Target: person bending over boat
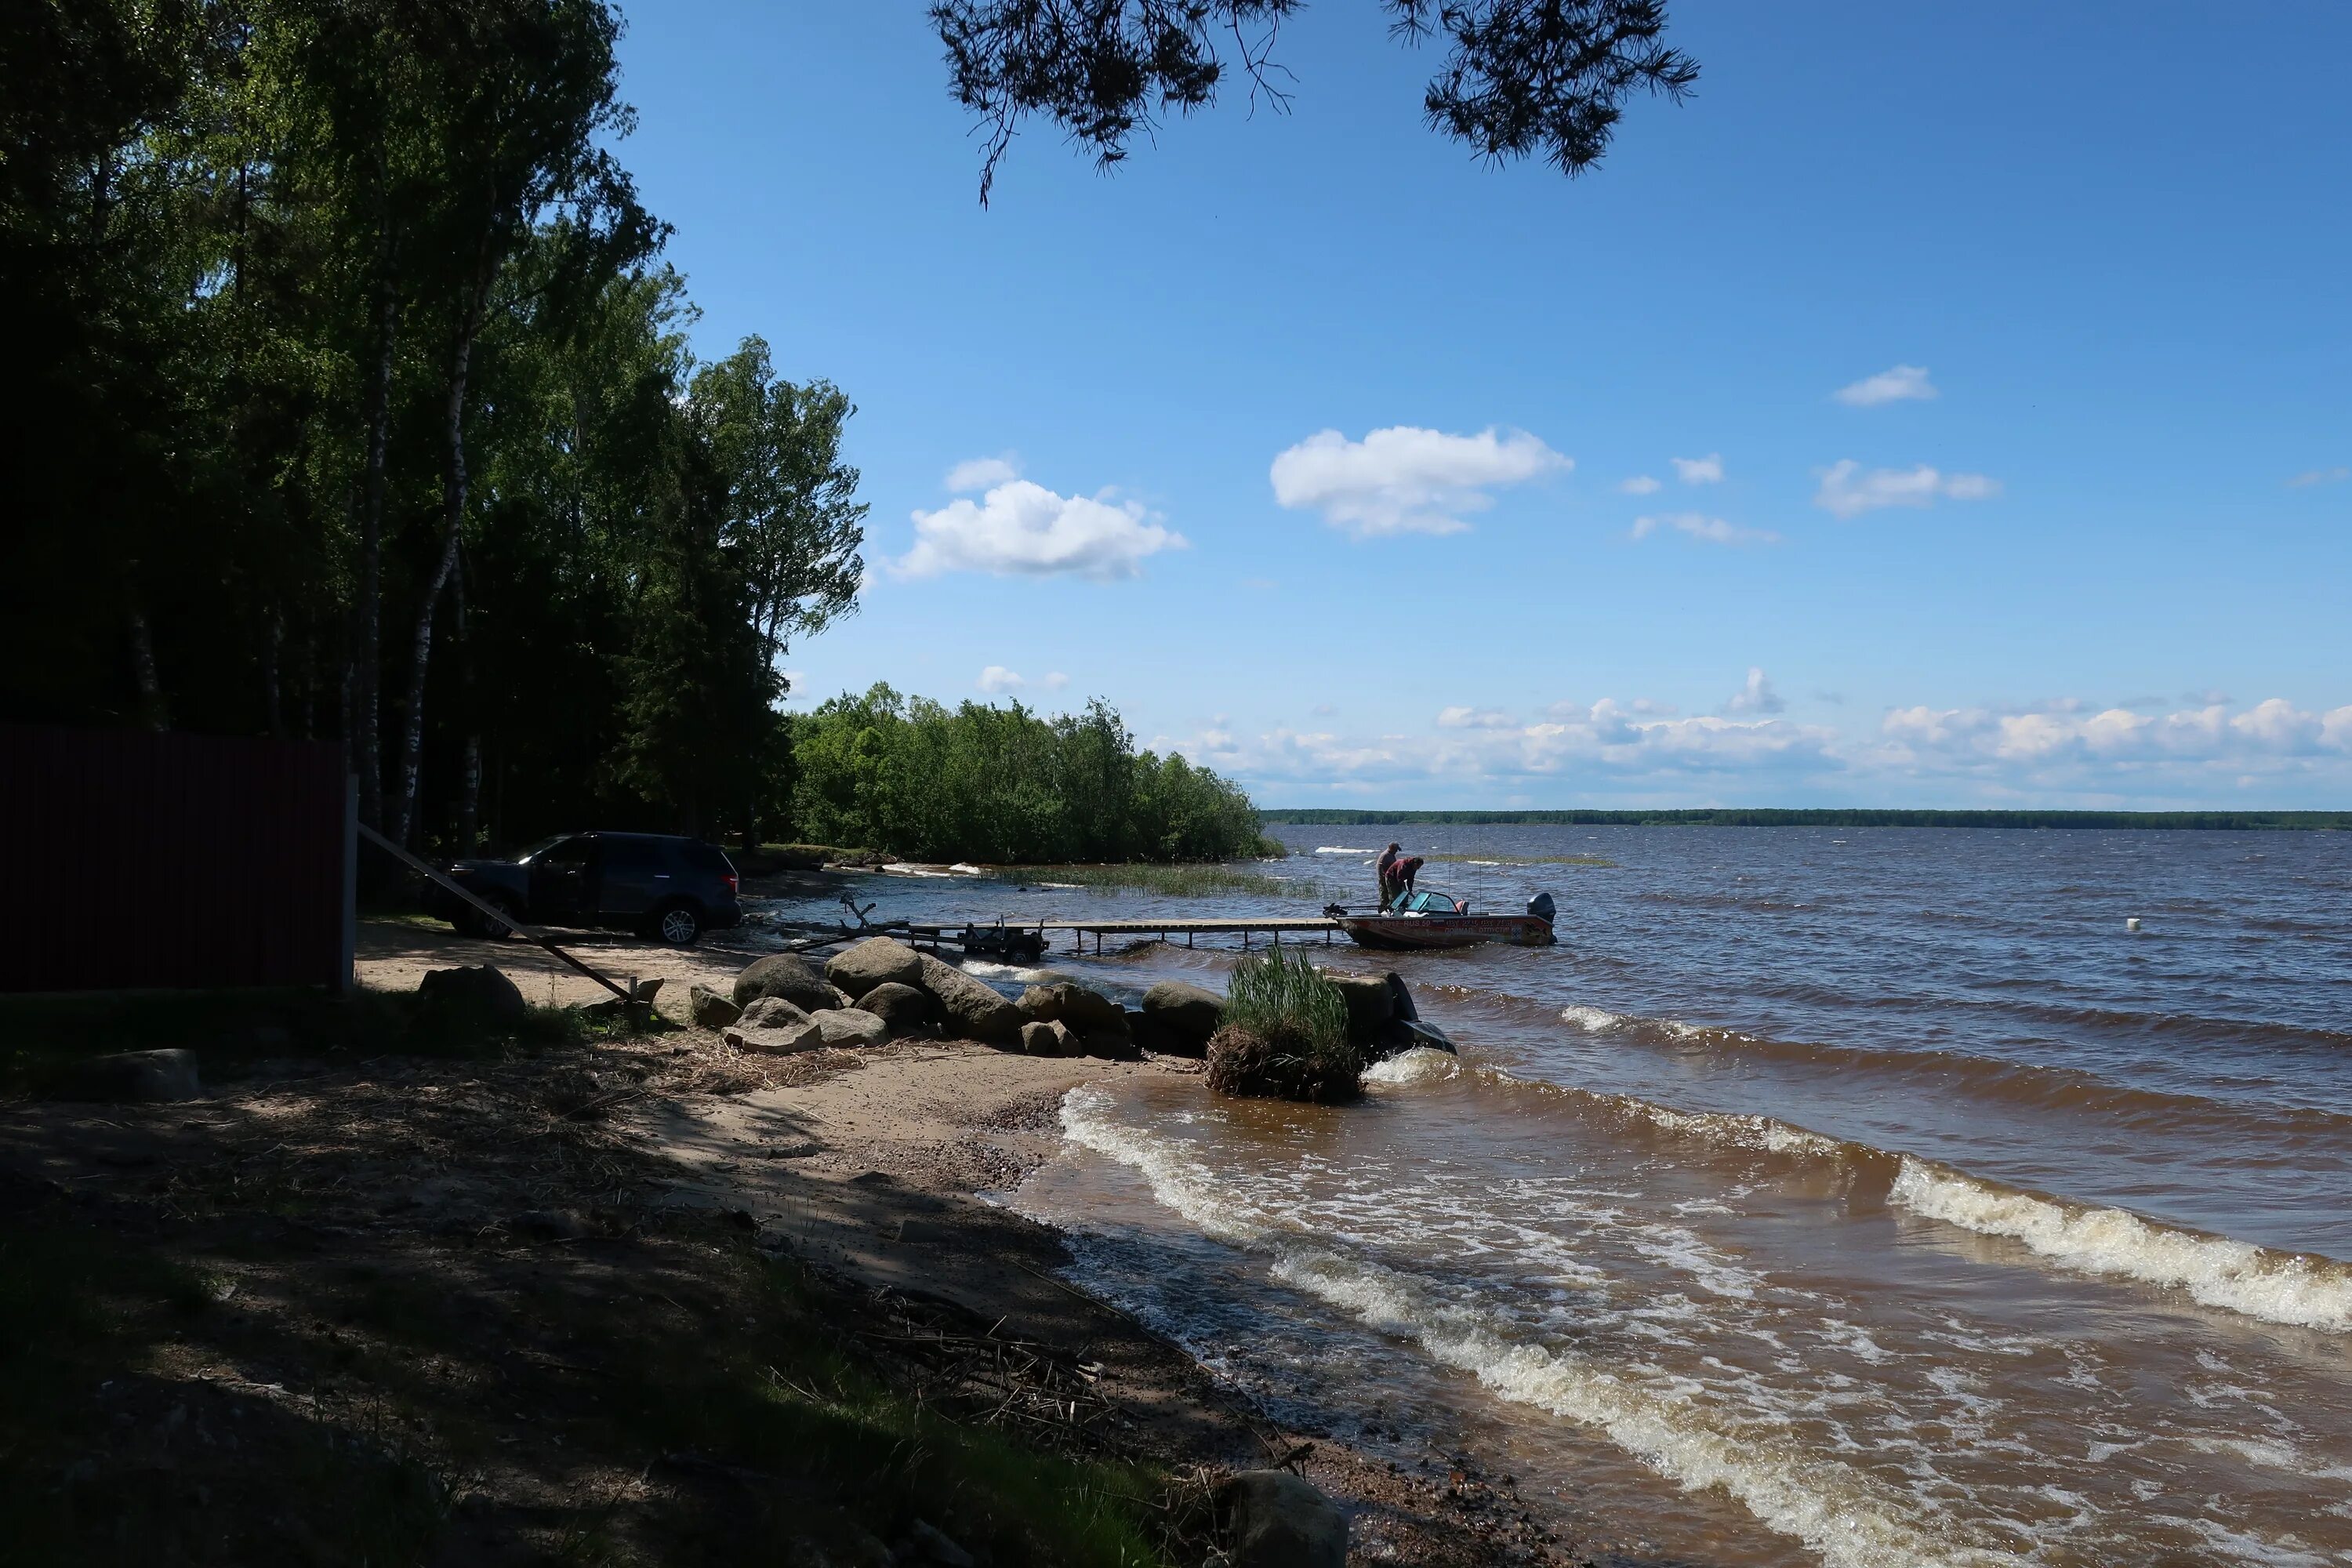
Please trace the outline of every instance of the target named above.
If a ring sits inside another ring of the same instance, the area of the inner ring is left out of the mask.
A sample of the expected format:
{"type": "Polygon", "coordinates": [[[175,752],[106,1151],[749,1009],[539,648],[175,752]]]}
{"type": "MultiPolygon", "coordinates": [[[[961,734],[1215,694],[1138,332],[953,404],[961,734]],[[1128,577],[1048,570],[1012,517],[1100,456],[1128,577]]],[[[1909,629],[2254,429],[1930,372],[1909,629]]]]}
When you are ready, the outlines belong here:
{"type": "Polygon", "coordinates": [[[1384,901],[1384,907],[1394,907],[1401,904],[1412,894],[1418,871],[1425,864],[1423,857],[1408,856],[1398,858],[1391,867],[1391,879],[1393,888],[1392,896],[1384,901]]]}

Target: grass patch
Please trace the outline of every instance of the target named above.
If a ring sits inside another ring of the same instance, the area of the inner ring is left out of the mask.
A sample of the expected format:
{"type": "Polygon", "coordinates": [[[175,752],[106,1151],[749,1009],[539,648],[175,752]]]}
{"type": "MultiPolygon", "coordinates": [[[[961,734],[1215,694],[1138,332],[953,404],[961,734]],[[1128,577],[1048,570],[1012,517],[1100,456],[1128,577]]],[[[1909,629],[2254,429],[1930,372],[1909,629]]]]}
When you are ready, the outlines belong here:
{"type": "Polygon", "coordinates": [[[1221,1093],[1334,1103],[1353,1100],[1360,1094],[1360,1058],[1348,1037],[1348,1011],[1341,992],[1318,972],[1304,949],[1276,948],[1263,955],[1242,960],[1233,974],[1219,1028],[1209,1043],[1206,1070],[1210,1088],[1221,1093]]]}
{"type": "Polygon", "coordinates": [[[1276,878],[1264,873],[1238,870],[1221,864],[1161,865],[1158,864],[1122,864],[1118,865],[1030,865],[994,868],[993,876],[1028,885],[1045,883],[1067,884],[1107,894],[1136,889],[1177,898],[1200,898],[1234,894],[1265,897],[1322,898],[1320,882],[1276,878]]]}

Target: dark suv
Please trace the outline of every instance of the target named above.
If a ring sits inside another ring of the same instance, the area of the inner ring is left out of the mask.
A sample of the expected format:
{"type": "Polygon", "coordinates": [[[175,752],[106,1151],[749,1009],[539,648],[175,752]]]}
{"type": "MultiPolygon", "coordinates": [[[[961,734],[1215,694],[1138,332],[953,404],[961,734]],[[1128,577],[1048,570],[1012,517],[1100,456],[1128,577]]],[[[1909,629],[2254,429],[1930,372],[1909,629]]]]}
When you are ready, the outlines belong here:
{"type": "MultiPolygon", "coordinates": [[[[593,832],[551,837],[510,859],[462,859],[449,868],[451,879],[469,892],[524,922],[547,925],[628,929],[667,943],[689,945],[705,931],[740,924],[739,876],[723,851],[697,838],[631,833],[593,832]]],[[[471,935],[495,934],[492,921],[437,887],[431,885],[432,912],[471,935]]]]}

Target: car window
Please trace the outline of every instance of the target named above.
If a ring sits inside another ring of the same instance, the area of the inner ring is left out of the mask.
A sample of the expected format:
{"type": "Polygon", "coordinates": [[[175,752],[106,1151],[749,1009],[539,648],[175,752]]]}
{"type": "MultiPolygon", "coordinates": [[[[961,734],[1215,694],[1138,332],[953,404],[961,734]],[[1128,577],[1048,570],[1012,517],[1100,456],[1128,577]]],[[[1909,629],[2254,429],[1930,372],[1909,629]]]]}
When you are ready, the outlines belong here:
{"type": "Polygon", "coordinates": [[[724,874],[731,870],[731,866],[723,853],[714,846],[699,840],[688,840],[678,847],[680,856],[687,865],[702,872],[724,874]]]}
{"type": "Polygon", "coordinates": [[[643,839],[614,837],[604,840],[604,868],[607,874],[624,876],[643,875],[660,868],[660,857],[655,843],[643,839]]]}
{"type": "Polygon", "coordinates": [[[537,841],[516,854],[515,858],[518,862],[528,863],[535,862],[551,849],[567,842],[573,836],[568,835],[557,835],[537,841]]]}
{"type": "Polygon", "coordinates": [[[555,840],[526,858],[535,866],[573,866],[585,864],[592,847],[592,840],[585,836],[571,836],[555,840]]]}

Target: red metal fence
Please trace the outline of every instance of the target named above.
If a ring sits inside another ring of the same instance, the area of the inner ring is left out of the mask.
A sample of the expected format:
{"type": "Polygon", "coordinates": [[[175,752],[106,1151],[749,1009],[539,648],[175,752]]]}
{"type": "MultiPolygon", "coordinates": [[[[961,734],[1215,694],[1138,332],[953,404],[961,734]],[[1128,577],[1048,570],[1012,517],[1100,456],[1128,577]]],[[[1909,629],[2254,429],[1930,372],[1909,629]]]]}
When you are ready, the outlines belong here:
{"type": "Polygon", "coordinates": [[[331,743],[0,725],[0,992],[347,984],[354,934],[352,797],[340,747],[331,743]]]}

